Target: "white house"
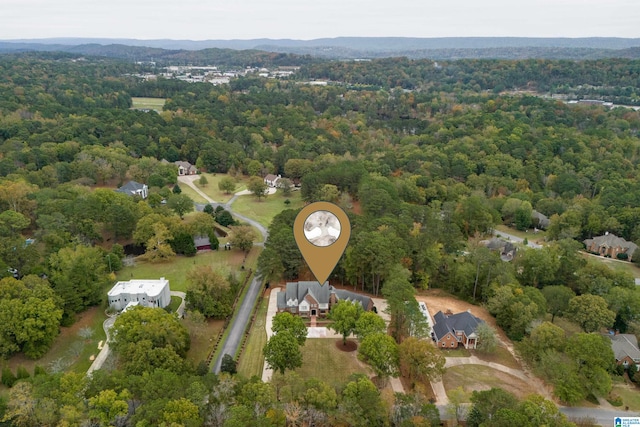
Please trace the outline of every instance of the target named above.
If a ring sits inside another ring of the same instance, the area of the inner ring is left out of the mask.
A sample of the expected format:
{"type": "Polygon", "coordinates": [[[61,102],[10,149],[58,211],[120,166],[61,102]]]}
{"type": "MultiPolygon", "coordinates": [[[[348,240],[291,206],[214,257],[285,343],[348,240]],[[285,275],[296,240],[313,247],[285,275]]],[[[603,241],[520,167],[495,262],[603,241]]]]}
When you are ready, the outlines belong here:
{"type": "Polygon", "coordinates": [[[122,310],[132,302],[145,307],[158,307],[163,308],[169,305],[171,300],[169,281],[162,277],[158,280],[147,279],[141,280],[118,281],[108,293],[109,306],[117,310],[122,310]]]}
{"type": "Polygon", "coordinates": [[[135,181],[129,181],[121,187],[114,191],[133,196],[139,196],[143,199],[146,199],[148,196],[148,187],[146,184],[142,184],[135,181]]]}
{"type": "Polygon", "coordinates": [[[278,187],[280,179],[282,178],[281,175],[267,174],[264,179],[265,184],[266,184],[270,187],[278,187]]]}

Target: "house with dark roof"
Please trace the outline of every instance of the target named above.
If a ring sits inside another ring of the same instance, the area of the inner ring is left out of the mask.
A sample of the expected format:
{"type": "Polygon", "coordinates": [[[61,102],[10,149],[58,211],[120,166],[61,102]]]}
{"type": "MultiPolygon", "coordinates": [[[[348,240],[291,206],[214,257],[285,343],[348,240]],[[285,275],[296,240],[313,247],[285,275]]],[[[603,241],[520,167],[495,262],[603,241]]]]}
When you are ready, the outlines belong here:
{"type": "Polygon", "coordinates": [[[626,254],[625,259],[631,262],[634,252],[639,248],[635,243],[626,241],[626,240],[611,233],[607,232],[604,235],[595,237],[592,239],[587,239],[583,241],[586,247],[587,251],[607,257],[610,257],[616,259],[622,254],[626,254]]]}
{"type": "Polygon", "coordinates": [[[638,342],[636,336],[632,334],[617,334],[613,335],[610,335],[612,349],[614,353],[617,364],[627,367],[634,363],[638,367],[640,367],[640,350],[638,347],[638,342]]]}
{"type": "Polygon", "coordinates": [[[200,235],[194,237],[194,244],[196,248],[197,251],[212,250],[210,238],[206,235],[200,235]]]}
{"type": "Polygon", "coordinates": [[[175,161],[174,163],[178,168],[178,174],[179,176],[190,175],[196,175],[198,172],[197,168],[193,165],[186,161],[175,161]]]}
{"type": "Polygon", "coordinates": [[[148,196],[148,187],[146,184],[142,184],[135,181],[130,181],[125,184],[116,190],[114,191],[133,196],[138,196],[145,200],[148,196]]]}
{"type": "Polygon", "coordinates": [[[545,215],[535,210],[533,210],[531,215],[534,226],[541,229],[546,229],[550,224],[550,219],[545,215]]]}
{"type": "Polygon", "coordinates": [[[512,243],[501,239],[496,237],[480,242],[483,244],[489,249],[493,251],[498,251],[502,260],[505,261],[511,261],[515,256],[517,250],[516,246],[512,243]]]}
{"type": "Polygon", "coordinates": [[[476,349],[478,342],[477,327],[484,322],[467,311],[455,314],[446,315],[440,311],[434,316],[434,324],[433,329],[436,345],[440,348],[446,348],[451,349],[456,348],[461,345],[468,349],[476,349]]]}
{"type": "Polygon", "coordinates": [[[284,291],[277,294],[277,312],[287,311],[293,314],[297,314],[305,316],[326,316],[329,312],[332,306],[343,300],[348,301],[356,301],[361,304],[365,311],[373,310],[373,302],[370,297],[345,290],[337,289],[329,285],[328,281],[321,285],[316,281],[300,281],[296,282],[288,282],[284,291]]]}

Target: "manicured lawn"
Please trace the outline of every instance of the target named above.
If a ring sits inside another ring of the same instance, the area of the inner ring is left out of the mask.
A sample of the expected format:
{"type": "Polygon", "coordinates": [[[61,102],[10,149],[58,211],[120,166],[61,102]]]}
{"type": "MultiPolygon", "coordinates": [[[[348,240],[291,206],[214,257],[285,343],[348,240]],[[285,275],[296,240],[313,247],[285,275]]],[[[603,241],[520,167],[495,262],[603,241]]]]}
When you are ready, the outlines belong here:
{"type": "MultiPolygon", "coordinates": [[[[239,250],[235,249],[230,251],[219,250],[200,253],[193,257],[176,256],[168,262],[160,263],[152,263],[136,260],[136,265],[132,267],[124,267],[116,276],[117,280],[146,279],[157,279],[161,277],[168,279],[172,290],[179,291],[186,291],[186,274],[197,265],[210,265],[214,268],[230,269],[239,271],[244,259],[244,253],[239,250]]],[[[255,262],[261,249],[260,247],[254,247],[249,253],[245,267],[246,269],[255,268],[255,262]]]]}
{"type": "Polygon", "coordinates": [[[302,349],[303,355],[303,366],[295,371],[303,378],[310,378],[314,377],[326,382],[334,387],[346,383],[350,375],[354,373],[361,373],[369,375],[370,371],[366,365],[357,360],[357,351],[349,352],[344,352],[337,349],[335,339],[319,338],[321,339],[307,339],[305,344],[302,349]]]}
{"type": "Polygon", "coordinates": [[[463,365],[447,368],[443,378],[443,382],[446,390],[449,391],[461,386],[466,392],[470,393],[475,390],[487,390],[492,387],[500,387],[512,393],[521,398],[535,392],[534,388],[524,381],[511,375],[502,372],[485,366],[477,365],[463,365]]]}
{"type": "Polygon", "coordinates": [[[299,190],[294,192],[288,197],[284,197],[279,189],[278,192],[265,198],[258,200],[255,196],[251,195],[239,196],[234,202],[232,206],[233,211],[255,220],[267,227],[270,225],[273,219],[277,214],[286,209],[298,209],[304,206],[299,190]],[[291,203],[287,206],[283,201],[289,199],[291,203]]]}
{"type": "Polygon", "coordinates": [[[626,272],[630,274],[636,278],[640,278],[640,268],[632,263],[615,260],[609,258],[588,254],[584,254],[585,257],[589,263],[601,263],[605,265],[611,269],[615,271],[622,271],[626,272]]]}
{"type": "Polygon", "coordinates": [[[162,111],[165,104],[166,99],[162,98],[135,97],[132,97],[132,108],[137,109],[151,109],[155,110],[162,111]]]}
{"type": "Polygon", "coordinates": [[[498,234],[502,231],[521,238],[523,239],[527,238],[530,242],[537,242],[540,244],[544,244],[543,242],[546,235],[546,231],[540,230],[536,233],[533,233],[533,230],[529,230],[529,232],[524,232],[512,227],[510,227],[500,224],[501,225],[496,225],[495,229],[498,234]]]}
{"type": "Polygon", "coordinates": [[[263,349],[266,343],[267,339],[265,328],[265,321],[268,305],[268,297],[263,297],[259,303],[256,319],[251,328],[247,342],[238,364],[238,373],[247,378],[250,378],[255,375],[261,378],[264,362],[263,349]]]}
{"type": "Polygon", "coordinates": [[[620,384],[614,384],[611,394],[619,395],[623,399],[623,404],[622,409],[627,405],[631,411],[640,411],[640,389],[632,385],[620,384]]]}
{"type": "Polygon", "coordinates": [[[208,203],[208,201],[189,186],[188,185],[183,183],[179,183],[180,188],[182,192],[181,194],[184,194],[190,197],[194,202],[199,203],[208,203]]]}
{"type": "Polygon", "coordinates": [[[471,356],[471,352],[463,347],[458,347],[460,348],[452,349],[443,349],[442,351],[444,356],[447,357],[467,357],[471,356]]]}
{"type": "Polygon", "coordinates": [[[234,193],[239,192],[246,189],[245,178],[236,178],[236,187],[233,193],[227,194],[219,190],[218,184],[221,179],[230,175],[226,174],[219,174],[203,173],[208,182],[204,187],[200,185],[197,179],[193,182],[197,187],[211,198],[217,202],[224,203],[228,202],[232,198],[234,193]]]}
{"type": "Polygon", "coordinates": [[[170,311],[171,312],[175,312],[181,304],[182,300],[180,297],[176,296],[171,296],[171,302],[168,307],[168,308],[170,311]]]}
{"type": "Polygon", "coordinates": [[[473,351],[473,354],[479,358],[479,359],[504,365],[505,366],[516,369],[522,368],[513,356],[506,348],[498,345],[493,353],[484,353],[476,351],[473,351]]]}

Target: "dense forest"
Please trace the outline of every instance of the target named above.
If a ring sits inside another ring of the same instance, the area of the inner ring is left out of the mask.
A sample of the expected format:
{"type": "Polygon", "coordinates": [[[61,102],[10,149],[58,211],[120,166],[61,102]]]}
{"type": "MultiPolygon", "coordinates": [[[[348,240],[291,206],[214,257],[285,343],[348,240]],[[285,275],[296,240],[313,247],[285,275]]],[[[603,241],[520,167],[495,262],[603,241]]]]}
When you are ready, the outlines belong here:
{"type": "MultiPolygon", "coordinates": [[[[583,240],[609,232],[640,243],[640,113],[633,109],[571,104],[532,95],[536,92],[595,94],[618,103],[638,104],[640,61],[617,59],[579,62],[542,60],[511,61],[469,60],[437,63],[399,58],[360,62],[319,62],[307,64],[289,81],[247,76],[222,86],[165,79],[144,82],[133,77],[139,66],[119,60],[86,58],[61,53],[3,55],[0,60],[0,268],[0,315],[7,319],[40,317],[43,322],[8,329],[0,334],[0,354],[6,357],[19,352],[36,359],[47,351],[60,326],[73,323],[77,313],[102,302],[101,293],[123,256],[121,244],[133,242],[146,246],[148,259],[189,253],[180,243],[210,228],[216,213],[201,213],[181,222],[183,215],[193,209],[191,201],[173,190],[177,171],[164,161],[186,160],[209,172],[263,176],[275,172],[299,184],[304,201],[328,200],[348,210],[353,228],[350,243],[331,280],[374,294],[388,295],[392,278],[416,289],[441,288],[471,302],[484,303],[510,338],[521,342],[521,352],[556,388],[556,395],[562,402],[577,403],[590,394],[601,395],[611,389],[612,357],[591,332],[613,327],[621,331],[635,331],[640,314],[640,297],[631,274],[588,263],[580,253],[583,240]],[[480,243],[499,223],[525,230],[541,225],[531,216],[535,211],[550,217],[544,249],[521,249],[510,263],[480,243]],[[583,330],[571,340],[543,341],[560,334],[552,323],[537,323],[547,312],[574,320],[583,330]],[[111,190],[130,179],[149,184],[151,197],[139,201],[111,190]],[[162,112],[133,110],[132,96],[167,98],[162,112]],[[578,362],[573,355],[587,351],[602,353],[601,359],[578,362]],[[309,79],[327,79],[338,83],[322,86],[302,84],[309,79]],[[593,320],[584,321],[584,313],[597,313],[593,320]]],[[[378,404],[377,389],[365,378],[352,378],[343,390],[325,390],[326,384],[310,383],[327,401],[305,397],[304,390],[290,390],[288,400],[275,399],[275,386],[253,380],[217,378],[183,361],[188,344],[179,325],[155,318],[170,336],[158,335],[143,348],[156,356],[146,359],[126,342],[114,345],[124,361],[118,370],[97,375],[87,383],[71,374],[42,374],[13,386],[6,414],[17,425],[78,425],[87,418],[104,425],[183,425],[284,425],[285,402],[303,407],[321,425],[356,425],[352,414],[363,414],[364,425],[401,425],[413,415],[435,422],[428,402],[398,400],[393,408],[378,404]],[[35,406],[29,414],[19,411],[25,398],[35,406]],[[191,418],[176,418],[176,413],[189,413],[191,418]]],[[[310,275],[293,239],[294,210],[285,210],[274,219],[258,265],[265,279],[275,281],[310,275]]],[[[513,402],[513,411],[525,410],[513,402]]]]}

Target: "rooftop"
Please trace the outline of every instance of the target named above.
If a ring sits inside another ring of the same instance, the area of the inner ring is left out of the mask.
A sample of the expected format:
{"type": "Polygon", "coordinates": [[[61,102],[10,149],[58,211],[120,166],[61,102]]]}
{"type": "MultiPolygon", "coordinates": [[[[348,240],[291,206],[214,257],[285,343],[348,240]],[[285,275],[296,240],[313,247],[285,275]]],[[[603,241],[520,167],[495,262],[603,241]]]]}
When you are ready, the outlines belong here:
{"type": "Polygon", "coordinates": [[[168,280],[163,277],[157,280],[151,279],[136,279],[128,281],[118,281],[108,293],[109,296],[114,296],[125,293],[132,294],[141,294],[143,293],[150,297],[159,295],[165,286],[168,286],[168,280]]]}

